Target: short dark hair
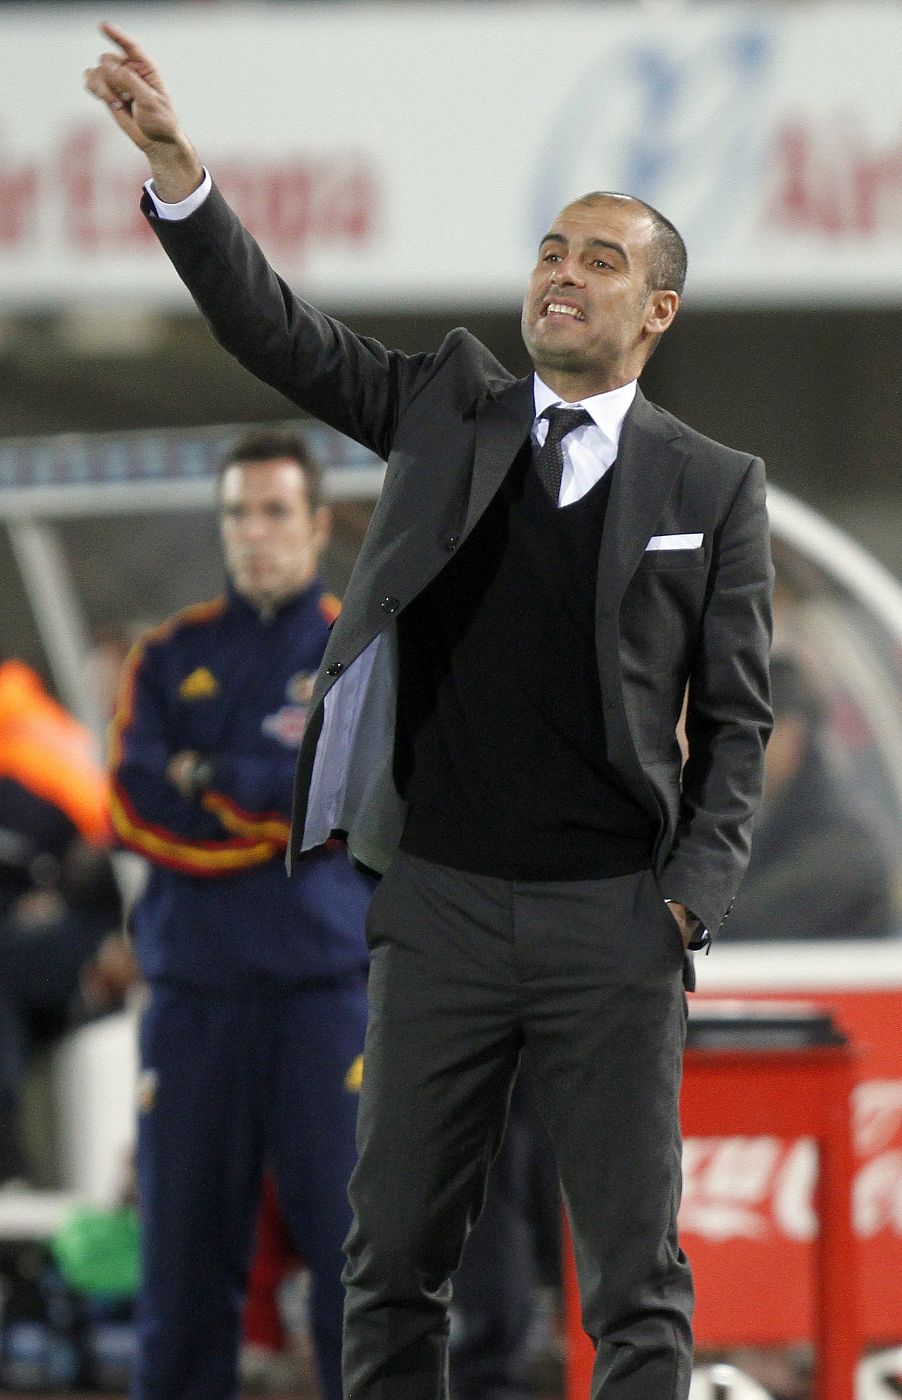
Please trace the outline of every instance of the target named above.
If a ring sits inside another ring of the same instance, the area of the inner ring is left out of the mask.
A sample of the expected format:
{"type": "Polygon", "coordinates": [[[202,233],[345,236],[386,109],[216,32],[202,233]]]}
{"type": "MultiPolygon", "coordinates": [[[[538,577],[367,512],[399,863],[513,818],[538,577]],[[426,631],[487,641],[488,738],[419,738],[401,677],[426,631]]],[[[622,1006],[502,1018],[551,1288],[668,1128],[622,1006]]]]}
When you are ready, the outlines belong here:
{"type": "Polygon", "coordinates": [[[572,202],[578,204],[607,200],[628,200],[646,211],[652,220],[653,230],[648,269],[647,289],[672,290],[681,296],[685,285],[687,270],[687,253],[684,240],[672,222],[652,206],[635,196],[613,191],[593,191],[572,202]]]}
{"type": "Polygon", "coordinates": [[[275,459],[288,459],[296,462],[301,469],[306,485],[309,509],[316,510],[322,502],[323,475],[322,470],[304,437],[295,430],[265,427],[250,430],[236,440],[221,457],[218,472],[220,482],[228,467],[238,464],[269,462],[275,459]]]}

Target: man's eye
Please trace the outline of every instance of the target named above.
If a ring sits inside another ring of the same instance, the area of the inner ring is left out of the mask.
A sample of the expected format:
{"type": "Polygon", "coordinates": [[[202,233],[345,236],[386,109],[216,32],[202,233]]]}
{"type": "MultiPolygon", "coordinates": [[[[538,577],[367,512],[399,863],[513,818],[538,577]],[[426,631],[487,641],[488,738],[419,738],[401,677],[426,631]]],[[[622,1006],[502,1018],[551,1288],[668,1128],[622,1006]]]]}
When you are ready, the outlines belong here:
{"type": "Polygon", "coordinates": [[[549,252],[543,255],[543,262],[555,262],[560,261],[560,254],[552,252],[549,252]]]}

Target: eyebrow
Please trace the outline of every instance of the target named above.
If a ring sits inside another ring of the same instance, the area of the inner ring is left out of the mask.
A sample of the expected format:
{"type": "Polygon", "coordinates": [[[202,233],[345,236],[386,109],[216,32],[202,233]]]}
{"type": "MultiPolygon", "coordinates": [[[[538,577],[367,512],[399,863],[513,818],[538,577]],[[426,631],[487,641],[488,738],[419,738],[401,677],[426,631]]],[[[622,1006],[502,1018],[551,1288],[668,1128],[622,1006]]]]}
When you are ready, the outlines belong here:
{"type": "MultiPolygon", "coordinates": [[[[629,265],[629,258],[625,247],[616,242],[599,238],[592,238],[586,241],[586,246],[590,248],[601,248],[618,253],[627,265],[629,265]]],[[[569,248],[569,241],[564,235],[554,232],[549,232],[540,240],[539,249],[549,242],[557,243],[569,248]]]]}

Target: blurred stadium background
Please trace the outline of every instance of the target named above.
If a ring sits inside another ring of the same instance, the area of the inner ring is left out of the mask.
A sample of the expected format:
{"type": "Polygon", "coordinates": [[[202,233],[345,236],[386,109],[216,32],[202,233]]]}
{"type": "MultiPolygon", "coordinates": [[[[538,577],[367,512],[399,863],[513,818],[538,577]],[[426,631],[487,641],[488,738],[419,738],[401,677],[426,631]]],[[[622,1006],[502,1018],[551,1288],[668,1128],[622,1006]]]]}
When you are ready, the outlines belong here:
{"type": "MultiPolygon", "coordinates": [[[[516,373],[527,369],[518,326],[519,296],[544,224],[568,198],[592,188],[631,190],[666,212],[687,236],[691,271],[683,311],[642,381],[647,395],[713,437],[761,454],[768,465],[778,569],[778,642],[798,650],[816,674],[838,760],[899,854],[902,806],[902,401],[897,383],[902,355],[902,9],[894,3],[546,0],[403,0],[97,5],[30,2],[0,7],[0,655],[26,659],[101,736],[117,660],[141,628],[222,586],[211,477],[218,452],[238,425],[296,418],[291,405],[238,369],[213,343],[137,212],[142,164],[81,88],[81,74],[102,46],[95,22],[108,17],[137,35],[160,62],[188,133],[287,281],[359,331],[409,351],[431,348],[449,327],[465,323],[516,373]]],[[[867,1349],[902,1343],[902,917],[862,944],[833,927],[814,943],[725,944],[701,967],[703,992],[816,996],[874,1053],[856,1099],[856,1225],[862,1242],[867,1349]]],[[[687,1182],[687,1227],[701,1254],[733,1242],[739,1345],[807,1346],[811,1314],[800,1293],[812,1230],[806,1144],[756,1154],[752,1135],[696,1155],[687,1182]],[[791,1260],[781,1312],[770,1281],[791,1260]],[[743,1260],[749,1240],[765,1251],[743,1260]]],[[[53,1136],[29,1205],[0,1203],[0,1235],[41,1234],[71,1200],[109,1195],[129,1133],[131,1016],[56,1054],[53,1136]]],[[[341,438],[314,427],[337,517],[326,582],[341,593],[381,480],[381,465],[341,438]]],[[[861,1400],[902,1393],[888,1363],[862,1377],[861,1400]]],[[[731,1351],[719,1317],[711,1323],[719,1354],[731,1351]]]]}

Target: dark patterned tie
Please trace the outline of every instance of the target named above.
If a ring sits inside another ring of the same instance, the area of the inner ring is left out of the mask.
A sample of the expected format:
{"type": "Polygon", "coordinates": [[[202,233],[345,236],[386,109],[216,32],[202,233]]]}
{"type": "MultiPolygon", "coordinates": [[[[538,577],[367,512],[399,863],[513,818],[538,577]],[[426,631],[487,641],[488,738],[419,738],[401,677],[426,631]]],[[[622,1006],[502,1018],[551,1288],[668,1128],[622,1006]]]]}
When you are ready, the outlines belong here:
{"type": "Polygon", "coordinates": [[[537,455],[534,464],[540,480],[553,503],[558,506],[563,470],[563,460],[562,439],[578,427],[593,421],[586,409],[568,409],[552,406],[541,415],[549,421],[549,427],[545,441],[537,455]]]}

